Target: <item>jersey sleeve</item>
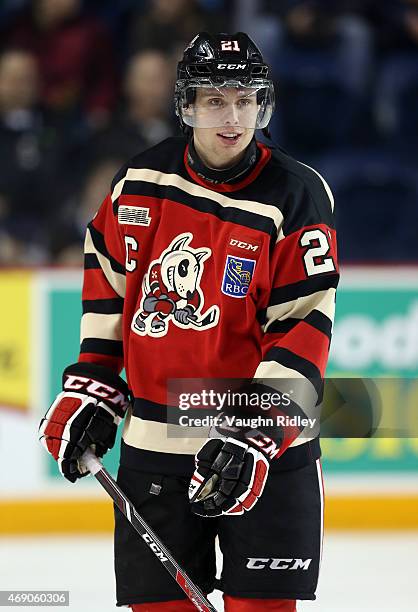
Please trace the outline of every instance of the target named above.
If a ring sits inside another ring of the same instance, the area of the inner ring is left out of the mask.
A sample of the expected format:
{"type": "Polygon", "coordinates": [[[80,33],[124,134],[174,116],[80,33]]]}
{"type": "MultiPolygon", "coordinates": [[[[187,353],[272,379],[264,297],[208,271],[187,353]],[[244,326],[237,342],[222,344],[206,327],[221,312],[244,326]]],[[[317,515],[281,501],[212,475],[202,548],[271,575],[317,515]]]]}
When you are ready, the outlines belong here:
{"type": "Polygon", "coordinates": [[[110,194],[104,200],[97,214],[87,227],[84,252],[84,276],[82,296],[81,342],[79,361],[86,362],[92,362],[106,366],[118,373],[123,369],[122,317],[126,285],[125,252],[123,237],[119,229],[117,215],[110,194]]]}
{"type": "MultiPolygon", "coordinates": [[[[294,220],[286,224],[286,233],[281,232],[271,257],[271,289],[267,308],[260,313],[260,322],[263,330],[262,347],[262,358],[253,377],[258,381],[291,395],[292,401],[288,412],[290,417],[298,413],[308,417],[319,417],[319,405],[322,400],[323,383],[328,359],[335,308],[336,290],[339,278],[336,237],[333,218],[333,197],[326,182],[319,190],[317,185],[314,198],[306,188],[299,204],[299,212],[293,210],[294,220]]],[[[301,434],[302,429],[288,428],[280,455],[301,434]]],[[[314,437],[304,430],[303,437],[314,437]]]]}

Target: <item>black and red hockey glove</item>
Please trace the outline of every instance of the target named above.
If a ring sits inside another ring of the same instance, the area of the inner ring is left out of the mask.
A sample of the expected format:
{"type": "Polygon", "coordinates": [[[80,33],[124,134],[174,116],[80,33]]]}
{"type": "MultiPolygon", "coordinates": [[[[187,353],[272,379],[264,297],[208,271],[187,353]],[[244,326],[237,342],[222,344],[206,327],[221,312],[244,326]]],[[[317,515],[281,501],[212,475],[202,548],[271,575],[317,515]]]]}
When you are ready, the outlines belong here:
{"type": "Polygon", "coordinates": [[[192,511],[200,516],[213,517],[224,515],[240,515],[252,509],[262,493],[268,476],[270,461],[280,454],[281,434],[280,430],[276,431],[275,440],[259,431],[248,428],[237,429],[217,426],[211,430],[209,439],[205,443],[196,456],[196,468],[190,482],[189,493],[189,498],[192,505],[192,511]],[[222,431],[225,435],[219,435],[222,431]]]}
{"type": "Polygon", "coordinates": [[[80,468],[78,461],[88,447],[93,447],[95,454],[101,458],[114,444],[118,425],[124,416],[129,405],[129,390],[126,382],[115,373],[104,366],[90,363],[77,363],[66,368],[63,374],[63,390],[57,397],[42,420],[39,428],[40,440],[50,454],[57,460],[60,471],[72,483],[88,473],[80,468]]]}

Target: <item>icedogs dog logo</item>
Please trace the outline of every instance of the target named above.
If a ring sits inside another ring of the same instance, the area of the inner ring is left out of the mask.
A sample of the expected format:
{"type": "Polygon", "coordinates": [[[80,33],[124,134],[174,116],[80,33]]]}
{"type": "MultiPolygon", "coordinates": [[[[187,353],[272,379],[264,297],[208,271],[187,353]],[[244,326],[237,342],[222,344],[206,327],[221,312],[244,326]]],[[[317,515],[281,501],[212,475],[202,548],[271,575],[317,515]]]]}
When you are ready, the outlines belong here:
{"type": "Polygon", "coordinates": [[[211,255],[211,249],[207,247],[195,249],[189,246],[194,236],[190,233],[185,233],[177,236],[163,252],[159,259],[152,261],[144,277],[142,291],[143,295],[141,301],[139,310],[134,315],[131,326],[132,330],[139,335],[144,336],[160,337],[166,335],[170,321],[181,328],[202,331],[217,325],[219,318],[219,307],[215,304],[202,313],[204,298],[200,283],[204,269],[204,263],[211,255]]]}
{"type": "Polygon", "coordinates": [[[253,276],[256,262],[255,260],[238,257],[230,255],[227,255],[222,283],[222,292],[229,296],[237,298],[244,298],[248,291],[249,286],[253,276]]]}

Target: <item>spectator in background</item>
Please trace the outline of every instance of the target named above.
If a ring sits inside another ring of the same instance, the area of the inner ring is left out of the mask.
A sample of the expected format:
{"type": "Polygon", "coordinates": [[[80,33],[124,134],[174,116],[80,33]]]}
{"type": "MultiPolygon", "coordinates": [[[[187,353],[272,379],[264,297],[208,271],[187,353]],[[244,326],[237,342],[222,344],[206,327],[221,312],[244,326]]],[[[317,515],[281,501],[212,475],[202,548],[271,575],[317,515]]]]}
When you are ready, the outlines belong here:
{"type": "Polygon", "coordinates": [[[228,24],[225,14],[222,20],[220,15],[215,12],[205,12],[196,0],[150,0],[148,12],[139,12],[132,22],[130,37],[132,50],[136,51],[148,48],[157,48],[168,53],[177,53],[192,39],[196,32],[205,30],[210,31],[228,31],[228,24]]]}
{"type": "Polygon", "coordinates": [[[272,68],[278,81],[280,109],[272,126],[272,132],[286,148],[295,155],[304,157],[312,163],[316,163],[315,158],[331,147],[338,147],[352,138],[363,138],[363,118],[367,113],[368,86],[373,57],[371,36],[365,22],[355,16],[346,14],[341,4],[325,0],[286,0],[279,3],[267,3],[278,19],[272,63],[272,68]]]}
{"type": "Polygon", "coordinates": [[[325,0],[286,0],[288,1],[278,3],[276,10],[280,15],[283,21],[287,34],[296,44],[309,46],[313,45],[317,46],[323,44],[332,43],[335,37],[337,28],[337,17],[339,10],[335,3],[331,3],[325,0]]]}
{"type": "Polygon", "coordinates": [[[369,7],[366,13],[370,20],[376,26],[376,39],[380,56],[380,63],[376,81],[375,109],[376,119],[380,132],[383,137],[383,144],[392,149],[416,156],[418,151],[418,121],[417,117],[418,95],[418,0],[400,0],[394,1],[388,0],[369,7]]]}
{"type": "Polygon", "coordinates": [[[369,24],[374,30],[375,40],[380,58],[384,59],[385,56],[400,51],[412,51],[416,49],[418,44],[418,0],[350,0],[352,10],[361,15],[368,20],[369,24]]]}
{"type": "Polygon", "coordinates": [[[96,136],[93,141],[93,159],[103,155],[127,159],[167,137],[172,136],[177,128],[177,122],[173,121],[171,103],[174,85],[169,60],[162,51],[149,49],[137,53],[131,57],[126,68],[122,86],[123,101],[111,125],[96,136]]]}
{"type": "Polygon", "coordinates": [[[94,126],[101,125],[108,119],[115,102],[115,83],[114,60],[111,39],[104,26],[93,17],[84,15],[81,9],[81,0],[33,0],[31,7],[20,16],[11,29],[8,39],[9,43],[31,51],[36,57],[39,63],[41,78],[41,95],[46,106],[57,113],[73,114],[81,110],[86,116],[90,125],[94,126]]]}
{"type": "Polygon", "coordinates": [[[123,163],[122,159],[110,158],[103,158],[90,168],[85,178],[81,191],[72,197],[53,219],[49,235],[49,249],[55,264],[65,266],[83,266],[83,251],[82,246],[84,239],[86,226],[94,216],[105,196],[113,178],[123,163]]]}
{"type": "Polygon", "coordinates": [[[39,104],[39,77],[36,59],[30,53],[20,50],[7,50],[0,57],[0,230],[2,234],[3,247],[0,254],[0,262],[13,264],[36,263],[43,260],[43,249],[45,213],[53,201],[54,186],[59,182],[59,171],[60,147],[57,132],[53,124],[48,121],[48,117],[39,104]]]}

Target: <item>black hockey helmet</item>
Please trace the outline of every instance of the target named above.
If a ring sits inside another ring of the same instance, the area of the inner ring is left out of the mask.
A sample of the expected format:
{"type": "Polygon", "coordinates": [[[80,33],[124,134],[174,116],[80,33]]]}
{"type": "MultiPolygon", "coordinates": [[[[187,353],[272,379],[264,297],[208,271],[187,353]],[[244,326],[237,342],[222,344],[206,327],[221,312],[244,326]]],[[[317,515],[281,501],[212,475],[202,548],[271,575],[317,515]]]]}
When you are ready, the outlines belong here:
{"type": "Polygon", "coordinates": [[[201,31],[184,50],[183,58],[178,64],[175,91],[175,109],[183,130],[187,132],[189,127],[222,127],[223,120],[226,104],[214,104],[208,105],[197,104],[197,88],[205,88],[226,101],[226,88],[235,88],[240,96],[236,114],[238,125],[245,128],[266,129],[274,109],[274,89],[269,67],[264,61],[259,49],[247,34],[240,32],[233,34],[218,34],[212,35],[201,31]]]}

